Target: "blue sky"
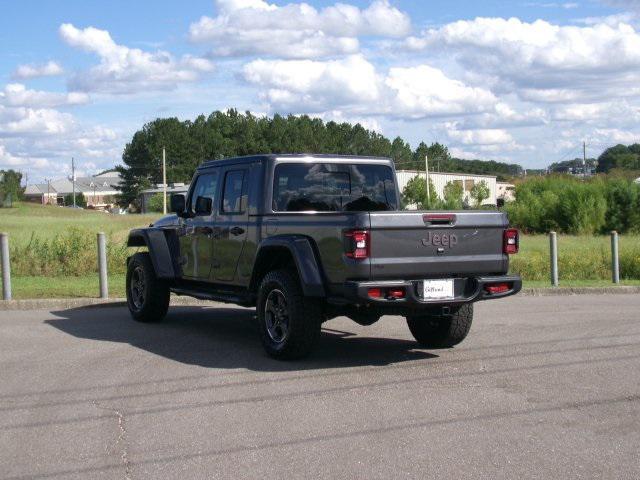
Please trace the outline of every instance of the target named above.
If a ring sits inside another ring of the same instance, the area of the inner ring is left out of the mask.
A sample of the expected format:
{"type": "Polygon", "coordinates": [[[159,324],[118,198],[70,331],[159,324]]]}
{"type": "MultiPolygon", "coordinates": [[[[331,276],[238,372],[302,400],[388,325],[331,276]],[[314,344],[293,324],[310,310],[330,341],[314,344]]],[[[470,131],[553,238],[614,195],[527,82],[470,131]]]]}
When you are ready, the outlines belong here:
{"type": "Polygon", "coordinates": [[[556,160],[579,156],[581,142],[586,139],[590,155],[597,156],[608,144],[640,142],[640,38],[639,27],[640,2],[632,0],[540,1],[467,1],[425,2],[396,0],[291,2],[255,0],[62,2],[25,0],[20,2],[3,2],[0,24],[0,167],[26,171],[34,182],[67,175],[72,155],[86,174],[119,164],[123,147],[140,126],[160,116],[177,116],[184,119],[230,106],[262,115],[304,113],[328,120],[357,121],[388,136],[400,135],[415,145],[420,141],[445,143],[456,156],[517,162],[529,168],[541,168],[556,160]]]}

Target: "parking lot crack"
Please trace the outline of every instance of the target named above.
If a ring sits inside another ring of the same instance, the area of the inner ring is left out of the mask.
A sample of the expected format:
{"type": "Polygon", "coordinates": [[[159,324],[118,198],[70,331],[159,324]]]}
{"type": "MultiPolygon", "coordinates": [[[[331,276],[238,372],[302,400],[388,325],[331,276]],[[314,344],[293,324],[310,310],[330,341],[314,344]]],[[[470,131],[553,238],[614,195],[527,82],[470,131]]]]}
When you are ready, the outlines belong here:
{"type": "Polygon", "coordinates": [[[125,480],[131,480],[131,467],[128,456],[127,441],[127,434],[125,416],[120,410],[102,406],[93,401],[92,404],[98,409],[108,411],[112,413],[116,416],[118,422],[119,434],[115,443],[106,449],[107,453],[110,454],[118,448],[120,449],[120,457],[125,470],[125,480]]]}

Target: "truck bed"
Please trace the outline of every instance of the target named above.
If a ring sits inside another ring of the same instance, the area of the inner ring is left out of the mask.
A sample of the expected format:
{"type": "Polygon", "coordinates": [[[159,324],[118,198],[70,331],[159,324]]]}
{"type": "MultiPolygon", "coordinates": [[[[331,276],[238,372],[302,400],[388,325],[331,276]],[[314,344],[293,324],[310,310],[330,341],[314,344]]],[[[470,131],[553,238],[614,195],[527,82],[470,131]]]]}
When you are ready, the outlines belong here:
{"type": "Polygon", "coordinates": [[[449,277],[484,274],[505,274],[508,270],[508,256],[503,253],[503,233],[508,224],[506,215],[500,212],[482,211],[462,211],[440,212],[412,211],[369,212],[371,280],[380,280],[401,278],[410,279],[449,277]]]}

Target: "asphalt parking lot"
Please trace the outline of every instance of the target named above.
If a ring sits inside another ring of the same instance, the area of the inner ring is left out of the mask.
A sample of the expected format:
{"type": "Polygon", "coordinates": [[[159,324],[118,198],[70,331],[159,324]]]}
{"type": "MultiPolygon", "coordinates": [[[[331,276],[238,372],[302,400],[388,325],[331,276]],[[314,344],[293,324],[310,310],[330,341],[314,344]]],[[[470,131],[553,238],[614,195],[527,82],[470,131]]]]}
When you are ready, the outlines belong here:
{"type": "Polygon", "coordinates": [[[477,305],[474,326],[466,342],[450,350],[422,350],[414,343],[402,317],[387,317],[372,327],[362,327],[344,318],[327,322],[318,352],[310,359],[292,363],[277,362],[264,355],[249,310],[226,307],[174,307],[163,324],[145,326],[131,321],[125,308],[84,308],[59,311],[0,311],[0,478],[181,478],[344,478],[367,479],[424,478],[603,478],[640,479],[640,295],[583,295],[550,297],[517,297],[477,305]]]}

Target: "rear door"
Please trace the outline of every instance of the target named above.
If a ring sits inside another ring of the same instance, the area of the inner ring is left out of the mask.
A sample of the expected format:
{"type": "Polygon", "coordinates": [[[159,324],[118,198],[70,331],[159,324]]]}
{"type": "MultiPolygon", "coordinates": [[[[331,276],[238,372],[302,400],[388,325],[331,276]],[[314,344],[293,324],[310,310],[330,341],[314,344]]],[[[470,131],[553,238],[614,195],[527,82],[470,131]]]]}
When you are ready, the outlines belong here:
{"type": "Polygon", "coordinates": [[[214,230],[214,258],[211,274],[213,282],[232,282],[236,276],[238,261],[247,238],[248,220],[247,197],[248,167],[236,165],[227,168],[223,171],[221,199],[214,230]]]}
{"type": "Polygon", "coordinates": [[[371,232],[371,275],[373,279],[415,279],[470,275],[477,274],[506,273],[508,262],[507,256],[503,252],[503,232],[507,225],[506,215],[496,212],[370,212],[371,232]]]}

